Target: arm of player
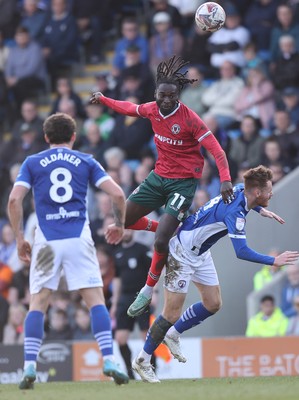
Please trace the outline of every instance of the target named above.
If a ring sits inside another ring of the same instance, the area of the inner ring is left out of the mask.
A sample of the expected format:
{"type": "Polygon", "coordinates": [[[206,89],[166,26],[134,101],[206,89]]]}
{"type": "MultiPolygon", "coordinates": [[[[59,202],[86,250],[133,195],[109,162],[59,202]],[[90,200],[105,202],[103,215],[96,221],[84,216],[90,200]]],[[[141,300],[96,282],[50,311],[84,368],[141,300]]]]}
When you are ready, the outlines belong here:
{"type": "Polygon", "coordinates": [[[125,214],[126,208],[125,199],[125,195],[123,191],[119,185],[112,179],[109,179],[104,181],[100,184],[100,188],[105,192],[111,197],[114,215],[115,223],[112,225],[108,226],[105,236],[106,240],[108,244],[118,244],[122,239],[124,232],[125,214]]]}
{"type": "Polygon", "coordinates": [[[217,140],[213,134],[208,132],[208,134],[202,140],[202,145],[212,154],[215,159],[216,164],[218,169],[221,183],[221,188],[220,190],[223,200],[226,204],[230,202],[234,198],[233,187],[230,174],[228,162],[226,155],[224,151],[217,140]]]}
{"type": "Polygon", "coordinates": [[[276,257],[265,255],[257,252],[248,247],[247,244],[246,239],[237,238],[237,239],[233,238],[229,233],[229,235],[233,244],[234,248],[237,258],[248,261],[261,264],[272,265],[280,267],[292,264],[298,260],[299,254],[297,251],[286,251],[276,257]]]}
{"type": "Polygon", "coordinates": [[[261,207],[259,211],[258,211],[261,216],[276,220],[278,222],[281,224],[284,224],[285,222],[285,220],[273,212],[266,209],[262,207],[261,207]]]}
{"type": "Polygon", "coordinates": [[[24,186],[20,185],[15,185],[10,194],[8,202],[8,216],[13,230],[16,238],[18,254],[19,257],[23,262],[28,263],[31,261],[31,247],[29,243],[24,239],[23,216],[23,200],[27,193],[28,193],[29,189],[24,186]]]}
{"type": "Polygon", "coordinates": [[[139,106],[131,102],[115,100],[104,96],[101,92],[97,92],[92,95],[90,102],[93,104],[98,104],[100,103],[107,106],[108,107],[119,113],[124,115],[131,116],[140,117],[139,113],[138,112],[138,108],[139,106]]]}

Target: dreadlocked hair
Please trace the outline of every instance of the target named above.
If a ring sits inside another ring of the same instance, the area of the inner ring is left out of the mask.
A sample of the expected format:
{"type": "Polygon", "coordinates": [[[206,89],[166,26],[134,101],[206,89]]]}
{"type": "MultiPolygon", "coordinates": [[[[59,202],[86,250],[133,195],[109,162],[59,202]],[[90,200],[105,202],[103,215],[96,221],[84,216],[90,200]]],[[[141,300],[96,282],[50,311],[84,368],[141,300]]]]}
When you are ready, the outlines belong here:
{"type": "Polygon", "coordinates": [[[198,79],[190,79],[186,78],[188,71],[183,72],[179,72],[183,67],[190,63],[184,61],[181,57],[177,57],[174,55],[168,61],[163,61],[159,64],[157,68],[156,81],[156,85],[163,83],[167,83],[176,85],[179,91],[180,92],[187,84],[191,84],[198,79]]]}

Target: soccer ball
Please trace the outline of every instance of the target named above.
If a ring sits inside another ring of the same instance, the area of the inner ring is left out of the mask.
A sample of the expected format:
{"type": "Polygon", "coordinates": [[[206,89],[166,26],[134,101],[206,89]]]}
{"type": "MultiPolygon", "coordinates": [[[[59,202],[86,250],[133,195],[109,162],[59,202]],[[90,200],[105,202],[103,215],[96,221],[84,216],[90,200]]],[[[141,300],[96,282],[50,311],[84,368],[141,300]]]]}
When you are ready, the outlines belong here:
{"type": "Polygon", "coordinates": [[[214,32],[222,28],[225,22],[226,16],[224,9],[217,3],[213,2],[206,2],[199,6],[195,14],[195,21],[197,25],[201,30],[209,32],[214,32]]]}

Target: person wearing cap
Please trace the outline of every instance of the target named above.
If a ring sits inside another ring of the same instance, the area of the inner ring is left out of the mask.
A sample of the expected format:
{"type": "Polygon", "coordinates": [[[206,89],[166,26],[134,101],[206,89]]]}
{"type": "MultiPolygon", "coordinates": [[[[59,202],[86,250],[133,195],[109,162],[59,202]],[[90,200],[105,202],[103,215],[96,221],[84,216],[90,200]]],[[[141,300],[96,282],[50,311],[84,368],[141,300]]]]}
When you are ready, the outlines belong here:
{"type": "Polygon", "coordinates": [[[293,124],[298,127],[299,125],[299,89],[295,87],[286,87],[281,93],[280,100],[278,105],[278,109],[284,110],[288,112],[292,123],[293,124]]]}
{"type": "Polygon", "coordinates": [[[125,67],[125,56],[126,50],[129,46],[133,45],[137,45],[140,49],[142,62],[148,62],[148,56],[149,58],[148,49],[148,41],[140,32],[140,28],[138,23],[136,19],[132,17],[127,17],[122,21],[121,30],[122,34],[122,38],[117,41],[115,45],[115,53],[114,58],[112,64],[112,75],[117,78],[125,67]]]}
{"type": "Polygon", "coordinates": [[[150,66],[154,74],[159,63],[170,57],[174,54],[178,56],[182,55],[184,44],[184,40],[182,35],[177,29],[173,28],[170,14],[166,12],[159,12],[154,15],[153,20],[153,25],[154,23],[156,33],[150,38],[149,46],[150,60],[150,66]]]}
{"type": "Polygon", "coordinates": [[[156,13],[162,12],[166,12],[170,15],[172,23],[172,26],[177,29],[181,30],[182,26],[182,16],[179,11],[177,7],[175,5],[169,4],[169,0],[152,0],[151,2],[150,9],[146,16],[145,15],[146,20],[147,30],[147,37],[151,37],[155,32],[155,27],[153,21],[153,19],[156,13]]]}
{"type": "Polygon", "coordinates": [[[155,88],[155,84],[153,75],[148,63],[143,62],[141,58],[141,51],[138,45],[132,44],[126,49],[125,56],[125,68],[121,72],[115,90],[116,94],[114,95],[120,99],[132,93],[127,92],[126,83],[131,80],[139,81],[137,89],[134,94],[138,94],[142,102],[150,101],[154,92],[155,88]]]}
{"type": "Polygon", "coordinates": [[[224,61],[229,61],[239,67],[243,67],[245,64],[245,59],[243,49],[250,39],[250,34],[247,28],[241,25],[241,18],[238,11],[234,5],[230,4],[225,8],[226,16],[225,26],[220,30],[213,33],[208,40],[208,44],[207,48],[211,55],[211,65],[215,68],[220,68],[223,64],[224,61]]]}

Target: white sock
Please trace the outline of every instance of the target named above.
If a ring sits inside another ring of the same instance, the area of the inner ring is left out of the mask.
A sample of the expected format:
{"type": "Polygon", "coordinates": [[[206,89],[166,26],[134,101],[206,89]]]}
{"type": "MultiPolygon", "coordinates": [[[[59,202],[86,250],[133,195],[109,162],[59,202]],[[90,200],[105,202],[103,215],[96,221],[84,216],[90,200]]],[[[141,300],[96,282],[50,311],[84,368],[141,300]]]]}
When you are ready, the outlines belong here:
{"type": "Polygon", "coordinates": [[[152,294],[153,294],[154,287],[148,286],[147,284],[140,290],[140,294],[141,293],[148,298],[152,298],[152,294]]]}
{"type": "Polygon", "coordinates": [[[113,362],[115,361],[115,359],[114,355],[105,355],[107,356],[103,356],[103,360],[106,361],[104,360],[109,360],[113,362]]]}
{"type": "Polygon", "coordinates": [[[142,349],[138,355],[137,357],[138,361],[139,359],[143,359],[142,364],[150,364],[151,358],[153,356],[147,353],[142,349]]]}
{"type": "Polygon", "coordinates": [[[178,332],[174,326],[170,327],[166,334],[168,336],[174,339],[178,339],[180,337],[180,333],[178,332]]]}
{"type": "Polygon", "coordinates": [[[30,366],[28,365],[33,365],[36,370],[36,368],[37,362],[33,360],[30,360],[26,361],[25,359],[24,364],[24,370],[28,367],[30,366]]]}

